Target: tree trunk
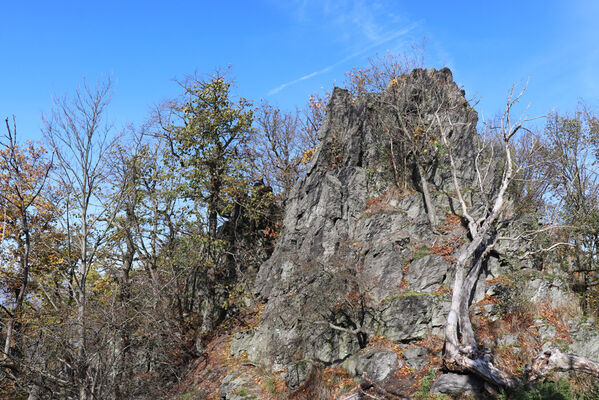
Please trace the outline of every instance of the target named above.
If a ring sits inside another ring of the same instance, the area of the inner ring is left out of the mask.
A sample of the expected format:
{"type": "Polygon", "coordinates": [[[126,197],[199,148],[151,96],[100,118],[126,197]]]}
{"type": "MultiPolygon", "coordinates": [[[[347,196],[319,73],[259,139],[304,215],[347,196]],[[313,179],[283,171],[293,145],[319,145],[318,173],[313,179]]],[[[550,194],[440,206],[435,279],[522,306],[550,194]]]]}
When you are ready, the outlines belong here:
{"type": "Polygon", "coordinates": [[[87,239],[88,235],[85,211],[84,211],[82,227],[81,252],[81,264],[79,269],[78,296],[77,319],[77,331],[75,337],[78,345],[77,356],[77,376],[79,388],[79,400],[83,400],[87,399],[87,372],[88,368],[87,351],[86,323],[85,319],[86,311],[86,281],[88,273],[88,252],[87,239]]]}
{"type": "Polygon", "coordinates": [[[431,229],[436,230],[437,222],[436,212],[436,208],[429,189],[429,186],[424,169],[420,163],[416,162],[417,169],[420,181],[420,183],[427,210],[426,209],[429,222],[431,229]]]}
{"type": "MultiPolygon", "coordinates": [[[[497,239],[496,231],[499,226],[498,220],[505,206],[507,191],[513,176],[513,166],[511,150],[509,141],[522,126],[520,120],[514,127],[509,118],[510,107],[518,100],[518,96],[515,101],[509,100],[501,126],[505,156],[505,162],[501,183],[492,203],[492,209],[476,221],[470,214],[467,206],[461,195],[461,190],[457,176],[457,172],[444,126],[441,122],[440,116],[436,114],[444,145],[448,147],[452,177],[464,216],[468,221],[468,226],[471,237],[471,242],[462,246],[458,255],[451,305],[445,331],[444,364],[449,370],[474,374],[493,386],[503,388],[515,388],[524,384],[521,380],[498,369],[492,364],[490,354],[478,348],[469,316],[469,301],[481,271],[484,260],[492,249],[497,239]],[[469,263],[471,267],[466,275],[466,269],[469,263]]],[[[548,350],[536,357],[525,375],[530,382],[539,379],[556,370],[575,370],[599,377],[599,363],[571,354],[565,355],[555,350],[548,350]]],[[[453,128],[452,120],[447,120],[449,125],[453,128]]]]}
{"type": "Polygon", "coordinates": [[[221,192],[221,188],[222,184],[221,179],[217,171],[211,170],[210,174],[212,177],[210,181],[211,182],[211,186],[209,190],[208,209],[209,235],[212,240],[216,238],[218,222],[218,215],[219,203],[221,192]]]}
{"type": "Polygon", "coordinates": [[[202,321],[201,332],[205,334],[211,332],[213,328],[214,310],[215,306],[214,305],[214,300],[211,296],[207,296],[203,303],[202,314],[202,321]]]}
{"type": "MultiPolygon", "coordinates": [[[[120,308],[125,321],[119,321],[120,328],[119,331],[118,352],[116,366],[116,374],[114,380],[114,399],[127,398],[127,391],[123,389],[124,383],[130,374],[129,346],[130,342],[129,303],[131,296],[131,284],[129,275],[132,268],[135,254],[135,247],[131,231],[126,231],[126,238],[127,248],[123,257],[123,265],[121,270],[120,289],[118,298],[120,308]]],[[[127,230],[131,227],[133,215],[130,211],[127,212],[128,220],[127,230]]]]}
{"type": "Polygon", "coordinates": [[[22,205],[21,213],[22,227],[25,238],[23,245],[22,243],[23,257],[21,261],[22,275],[22,280],[16,300],[16,303],[9,321],[7,328],[5,341],[3,358],[8,358],[11,354],[11,344],[14,339],[15,326],[20,315],[28,283],[29,273],[30,239],[30,235],[27,215],[22,205]]]}
{"type": "Polygon", "coordinates": [[[27,400],[39,400],[41,399],[40,394],[40,389],[38,385],[34,383],[31,388],[29,392],[27,400]]]}

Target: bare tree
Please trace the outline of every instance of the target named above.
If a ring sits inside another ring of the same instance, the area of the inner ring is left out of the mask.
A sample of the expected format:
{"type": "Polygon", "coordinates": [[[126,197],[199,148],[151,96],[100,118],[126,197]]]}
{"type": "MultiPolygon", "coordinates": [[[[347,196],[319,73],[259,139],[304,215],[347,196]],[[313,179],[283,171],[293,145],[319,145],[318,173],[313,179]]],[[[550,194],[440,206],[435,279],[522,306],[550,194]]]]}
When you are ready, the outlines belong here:
{"type": "Polygon", "coordinates": [[[318,134],[326,116],[326,106],[330,99],[330,93],[327,92],[323,94],[317,93],[313,93],[310,97],[305,107],[297,111],[298,121],[301,129],[299,134],[302,147],[306,149],[304,153],[308,162],[319,140],[318,134]]]}
{"type": "MultiPolygon", "coordinates": [[[[369,60],[370,65],[366,68],[353,70],[348,73],[347,86],[354,100],[372,91],[380,92],[380,105],[382,109],[378,123],[388,140],[388,156],[392,169],[395,185],[402,190],[407,190],[413,175],[416,175],[417,185],[423,195],[430,226],[434,230],[437,224],[436,207],[430,182],[436,170],[435,163],[438,159],[439,142],[437,120],[431,117],[436,112],[447,109],[452,103],[444,82],[431,82],[434,78],[425,70],[420,68],[424,63],[424,45],[421,49],[414,46],[413,51],[404,54],[381,56],[369,60]]],[[[446,77],[444,73],[435,76],[446,77]]]]}
{"type": "Polygon", "coordinates": [[[6,133],[0,144],[0,208],[2,212],[2,226],[0,236],[0,250],[4,260],[2,284],[6,294],[2,296],[4,305],[0,304],[1,309],[7,316],[7,320],[3,350],[0,356],[1,373],[8,377],[15,385],[25,390],[35,390],[36,386],[28,378],[26,365],[28,356],[26,334],[27,319],[25,306],[35,263],[39,264],[41,248],[48,232],[52,231],[51,224],[56,214],[56,210],[52,204],[51,192],[47,184],[47,178],[52,166],[52,160],[46,159],[46,149],[30,142],[23,146],[18,144],[15,118],[13,116],[12,125],[6,117],[6,133]]]}
{"type": "Polygon", "coordinates": [[[411,51],[395,54],[389,53],[383,56],[379,54],[373,58],[369,58],[368,66],[364,68],[355,68],[346,73],[347,80],[345,85],[352,95],[355,100],[370,92],[382,92],[388,88],[391,80],[408,74],[414,69],[419,68],[424,68],[425,44],[424,42],[420,45],[412,46],[411,51]]]}
{"type": "MultiPolygon", "coordinates": [[[[471,207],[462,196],[462,189],[458,176],[458,171],[448,138],[451,131],[458,128],[447,113],[436,112],[435,117],[441,130],[441,138],[448,151],[453,181],[463,216],[467,222],[469,233],[472,240],[460,248],[455,266],[456,270],[450,311],[447,320],[445,332],[444,365],[451,370],[476,374],[494,387],[513,388],[523,384],[522,379],[510,375],[494,366],[488,353],[477,345],[469,314],[469,304],[472,292],[482,269],[483,262],[498,241],[498,231],[505,222],[502,218],[508,202],[508,190],[518,171],[518,166],[514,164],[511,142],[518,132],[526,130],[524,125],[531,120],[524,117],[514,121],[511,115],[514,107],[525,91],[515,94],[512,89],[509,95],[505,112],[496,127],[501,142],[504,159],[502,177],[489,205],[480,216],[475,216],[471,207]]],[[[575,355],[565,355],[556,350],[549,350],[538,355],[532,363],[532,367],[526,371],[528,380],[536,380],[555,370],[576,370],[599,376],[599,364],[575,355]]],[[[481,179],[482,174],[477,164],[477,176],[481,179]]],[[[486,184],[479,180],[478,185],[486,184]]]]}
{"type": "Polygon", "coordinates": [[[255,116],[256,132],[252,137],[249,145],[256,174],[279,195],[284,203],[293,187],[306,169],[304,153],[312,148],[310,143],[302,140],[300,123],[298,114],[286,113],[264,102],[257,111],[255,116]]]}
{"type": "Polygon", "coordinates": [[[77,89],[73,95],[55,99],[51,115],[43,118],[45,126],[45,136],[55,153],[57,161],[57,171],[56,178],[63,190],[68,194],[66,208],[65,222],[69,245],[74,251],[69,254],[70,262],[73,267],[71,285],[77,309],[76,331],[74,340],[77,351],[75,373],[80,400],[89,398],[92,378],[89,371],[90,363],[88,352],[88,343],[89,329],[86,319],[87,315],[88,276],[113,219],[115,207],[110,204],[118,200],[118,196],[106,196],[111,189],[107,186],[108,166],[107,160],[109,154],[114,148],[116,137],[111,134],[111,126],[104,121],[105,112],[111,95],[111,80],[107,78],[92,86],[85,82],[77,89]]]}
{"type": "Polygon", "coordinates": [[[438,160],[439,147],[438,132],[442,122],[435,118],[430,118],[437,112],[449,113],[450,100],[446,82],[432,82],[433,77],[426,70],[416,69],[409,75],[398,76],[391,79],[387,88],[383,93],[381,101],[391,116],[391,121],[383,121],[382,126],[389,139],[390,156],[396,183],[401,189],[405,190],[412,171],[415,167],[419,188],[423,195],[429,221],[432,229],[437,226],[436,208],[429,181],[436,168],[435,164],[438,160]]]}
{"type": "Polygon", "coordinates": [[[568,271],[573,289],[581,295],[581,305],[585,313],[595,309],[596,303],[592,304],[594,297],[590,293],[599,283],[597,277],[599,262],[599,169],[598,163],[599,145],[596,141],[599,136],[599,125],[596,118],[587,107],[581,105],[574,115],[560,115],[556,113],[550,114],[545,129],[545,140],[543,144],[545,156],[545,169],[549,171],[548,182],[550,186],[547,192],[548,211],[552,211],[561,223],[571,227],[567,232],[567,239],[571,246],[569,254],[572,259],[568,271]]]}

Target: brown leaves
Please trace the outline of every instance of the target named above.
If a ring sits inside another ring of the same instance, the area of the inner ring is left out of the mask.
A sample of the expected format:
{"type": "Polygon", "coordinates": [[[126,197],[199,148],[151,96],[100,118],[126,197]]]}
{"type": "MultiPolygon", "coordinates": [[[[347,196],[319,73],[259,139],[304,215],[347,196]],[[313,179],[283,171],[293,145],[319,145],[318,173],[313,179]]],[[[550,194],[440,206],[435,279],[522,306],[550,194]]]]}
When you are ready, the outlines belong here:
{"type": "Polygon", "coordinates": [[[447,262],[452,264],[456,262],[456,259],[452,255],[460,242],[457,237],[453,237],[440,245],[436,245],[431,248],[432,253],[443,257],[447,262]]]}

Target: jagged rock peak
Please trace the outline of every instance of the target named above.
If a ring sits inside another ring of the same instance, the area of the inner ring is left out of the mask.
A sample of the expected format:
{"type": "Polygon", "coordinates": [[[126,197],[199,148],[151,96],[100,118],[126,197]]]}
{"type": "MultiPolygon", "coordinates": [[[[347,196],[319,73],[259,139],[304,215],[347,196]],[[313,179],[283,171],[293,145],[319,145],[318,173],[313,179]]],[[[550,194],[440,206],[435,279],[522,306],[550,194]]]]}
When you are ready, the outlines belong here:
{"type": "MultiPolygon", "coordinates": [[[[266,303],[261,322],[255,331],[248,349],[250,359],[261,362],[274,369],[287,371],[287,380],[291,387],[300,383],[313,362],[330,365],[350,362],[373,336],[382,334],[396,343],[407,343],[442,328],[448,303],[434,293],[450,280],[451,266],[445,257],[421,250],[430,246],[436,235],[428,225],[426,211],[413,170],[413,160],[406,156],[411,181],[406,190],[398,188],[393,176],[389,145],[390,139],[383,125],[392,119],[380,93],[366,94],[356,101],[347,90],[335,88],[328,105],[326,119],[319,133],[320,141],[305,179],[296,185],[288,202],[282,235],[270,259],[261,266],[255,285],[255,294],[266,303]]],[[[450,112],[456,127],[450,137],[462,179],[470,182],[473,178],[477,114],[468,104],[461,89],[453,81],[451,70],[415,70],[404,79],[425,81],[421,95],[425,96],[438,85],[444,85],[454,105],[450,112]]],[[[453,206],[449,193],[452,189],[450,174],[440,153],[427,157],[425,167],[441,221],[453,206]]],[[[423,116],[432,120],[433,114],[423,116]]]]}

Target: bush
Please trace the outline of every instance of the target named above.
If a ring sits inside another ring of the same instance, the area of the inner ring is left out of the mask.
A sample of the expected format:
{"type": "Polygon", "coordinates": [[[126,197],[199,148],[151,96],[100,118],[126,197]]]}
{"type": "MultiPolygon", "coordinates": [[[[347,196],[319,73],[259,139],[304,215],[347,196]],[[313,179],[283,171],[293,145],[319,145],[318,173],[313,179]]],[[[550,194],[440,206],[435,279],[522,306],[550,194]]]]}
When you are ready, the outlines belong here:
{"type": "Polygon", "coordinates": [[[496,306],[496,313],[500,315],[511,314],[524,314],[530,311],[530,300],[524,293],[524,284],[525,280],[522,276],[515,274],[511,279],[498,285],[495,289],[496,294],[495,295],[499,300],[496,306]]]}
{"type": "Polygon", "coordinates": [[[511,391],[505,391],[500,394],[499,399],[504,400],[599,400],[599,387],[594,388],[596,390],[586,391],[574,389],[566,379],[560,379],[556,381],[549,380],[535,385],[532,390],[523,388],[511,391]]]}

